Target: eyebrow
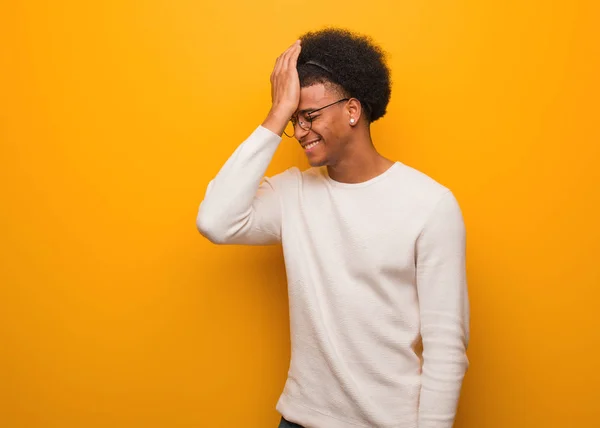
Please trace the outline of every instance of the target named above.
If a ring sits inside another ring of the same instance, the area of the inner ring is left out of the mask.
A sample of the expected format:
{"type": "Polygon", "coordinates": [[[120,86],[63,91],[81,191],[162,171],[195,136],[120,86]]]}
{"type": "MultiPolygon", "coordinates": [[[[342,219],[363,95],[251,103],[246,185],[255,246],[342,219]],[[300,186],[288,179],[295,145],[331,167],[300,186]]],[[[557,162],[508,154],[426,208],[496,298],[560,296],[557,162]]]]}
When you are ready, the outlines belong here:
{"type": "Polygon", "coordinates": [[[296,114],[300,114],[300,113],[304,114],[305,113],[309,113],[315,110],[317,110],[317,107],[312,107],[314,108],[306,108],[298,111],[296,114]]]}

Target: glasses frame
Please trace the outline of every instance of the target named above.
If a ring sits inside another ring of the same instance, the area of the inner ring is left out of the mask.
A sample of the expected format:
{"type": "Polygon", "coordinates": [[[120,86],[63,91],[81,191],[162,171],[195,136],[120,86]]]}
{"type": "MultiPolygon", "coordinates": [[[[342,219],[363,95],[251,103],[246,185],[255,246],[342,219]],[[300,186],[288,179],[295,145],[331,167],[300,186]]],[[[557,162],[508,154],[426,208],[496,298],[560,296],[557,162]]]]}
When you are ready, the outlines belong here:
{"type": "Polygon", "coordinates": [[[294,132],[291,136],[286,133],[284,128],[284,133],[288,138],[293,138],[295,135],[296,124],[298,124],[302,129],[306,131],[310,131],[312,127],[312,119],[311,115],[317,112],[344,101],[349,101],[351,98],[343,98],[322,107],[303,113],[307,118],[308,127],[305,127],[307,123],[299,121],[297,115],[293,116],[289,119],[293,127],[294,132]]]}

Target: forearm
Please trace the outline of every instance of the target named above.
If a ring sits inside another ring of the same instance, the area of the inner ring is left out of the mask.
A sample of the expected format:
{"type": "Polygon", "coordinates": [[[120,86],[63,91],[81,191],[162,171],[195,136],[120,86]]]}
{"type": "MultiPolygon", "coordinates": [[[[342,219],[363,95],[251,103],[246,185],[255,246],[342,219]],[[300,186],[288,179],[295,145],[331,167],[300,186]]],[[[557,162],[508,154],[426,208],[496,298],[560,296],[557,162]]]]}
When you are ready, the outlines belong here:
{"type": "Polygon", "coordinates": [[[418,419],[418,428],[451,428],[453,425],[460,396],[463,379],[468,366],[468,360],[466,354],[466,339],[460,322],[455,318],[438,314],[423,318],[425,324],[423,328],[426,336],[423,345],[423,362],[418,419]]]}
{"type": "Polygon", "coordinates": [[[280,136],[263,127],[259,126],[235,151],[222,167],[216,176],[209,184],[204,198],[199,209],[197,219],[197,226],[202,235],[216,243],[228,243],[237,235],[242,235],[246,228],[252,227],[253,206],[259,187],[274,154],[281,140],[280,136]]]}

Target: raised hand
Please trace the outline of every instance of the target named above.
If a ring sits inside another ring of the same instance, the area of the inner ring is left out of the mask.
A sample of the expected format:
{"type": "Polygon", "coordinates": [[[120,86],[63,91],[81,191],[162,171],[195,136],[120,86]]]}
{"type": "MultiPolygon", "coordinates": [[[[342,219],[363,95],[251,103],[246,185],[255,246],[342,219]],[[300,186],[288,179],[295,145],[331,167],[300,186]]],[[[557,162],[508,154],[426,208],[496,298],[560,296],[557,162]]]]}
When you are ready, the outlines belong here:
{"type": "Polygon", "coordinates": [[[262,126],[281,136],[290,118],[297,108],[299,103],[300,95],[300,84],[297,69],[296,70],[297,60],[301,50],[301,42],[298,40],[281,54],[277,59],[270,78],[271,84],[271,91],[272,105],[269,113],[262,126]]]}

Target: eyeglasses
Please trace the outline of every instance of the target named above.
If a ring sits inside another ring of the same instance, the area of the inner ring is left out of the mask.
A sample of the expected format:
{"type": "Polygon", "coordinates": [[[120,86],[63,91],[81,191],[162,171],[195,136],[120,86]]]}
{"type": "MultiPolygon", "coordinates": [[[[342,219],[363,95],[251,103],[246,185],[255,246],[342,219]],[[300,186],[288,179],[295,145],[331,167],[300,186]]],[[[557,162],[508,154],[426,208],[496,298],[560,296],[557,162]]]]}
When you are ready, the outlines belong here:
{"type": "Polygon", "coordinates": [[[311,115],[326,108],[334,105],[339,103],[343,101],[348,101],[350,98],[344,98],[314,110],[299,113],[291,118],[290,121],[292,134],[290,136],[286,130],[290,131],[288,126],[284,132],[285,135],[290,138],[294,137],[295,133],[296,125],[298,125],[304,130],[308,131],[311,129],[313,117],[311,115]]]}

